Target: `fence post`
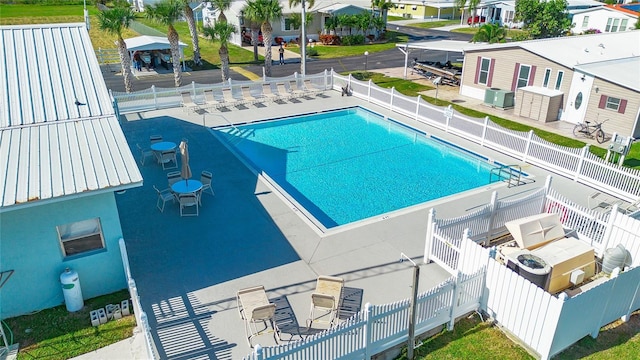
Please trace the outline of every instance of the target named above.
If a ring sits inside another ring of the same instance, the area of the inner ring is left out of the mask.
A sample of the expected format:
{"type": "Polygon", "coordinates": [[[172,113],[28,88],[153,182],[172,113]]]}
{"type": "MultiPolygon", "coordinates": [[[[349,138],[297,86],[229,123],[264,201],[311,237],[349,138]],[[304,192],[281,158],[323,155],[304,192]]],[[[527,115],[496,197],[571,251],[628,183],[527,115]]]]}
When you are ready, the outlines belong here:
{"type": "Polygon", "coordinates": [[[580,179],[580,173],[584,163],[587,154],[589,150],[589,146],[588,144],[583,147],[583,148],[579,158],[579,160],[575,173],[573,180],[576,181],[579,177],[580,179]]]}
{"type": "Polygon", "coordinates": [[[156,110],[158,109],[157,94],[156,95],[155,85],[152,85],[151,87],[152,95],[153,93],[154,109],[156,110]]]}
{"type": "Polygon", "coordinates": [[[452,331],[454,329],[455,321],[455,314],[456,304],[458,300],[458,290],[460,279],[460,272],[458,268],[455,276],[455,280],[453,284],[450,308],[450,320],[447,327],[448,331],[452,331]]]}
{"type": "Polygon", "coordinates": [[[430,263],[430,258],[433,238],[433,234],[435,229],[435,218],[436,212],[434,208],[429,209],[428,219],[427,226],[427,231],[425,239],[425,245],[423,262],[426,264],[430,263]]]}
{"type": "Polygon", "coordinates": [[[393,103],[395,92],[395,87],[392,87],[391,90],[389,106],[389,110],[393,111],[393,103]]]}
{"type": "MultiPolygon", "coordinates": [[[[640,281],[636,281],[637,285],[636,284],[636,289],[632,298],[630,299],[629,304],[629,308],[626,314],[621,317],[622,321],[626,322],[630,319],[631,314],[635,309],[633,305],[634,304],[636,303],[636,300],[640,294],[640,281]]],[[[637,271],[635,274],[638,275],[637,271]]]]}
{"type": "Polygon", "coordinates": [[[264,352],[262,348],[259,344],[257,344],[254,349],[254,359],[256,360],[260,360],[264,359],[264,352]]]}
{"type": "Polygon", "coordinates": [[[417,95],[416,107],[415,116],[415,120],[418,121],[419,112],[421,100],[421,96],[419,95],[417,95]]]}
{"type": "Polygon", "coordinates": [[[497,213],[497,191],[493,191],[491,195],[490,206],[490,212],[486,231],[486,235],[485,240],[483,243],[484,246],[488,246],[490,243],[491,237],[493,233],[493,226],[495,221],[495,217],[497,213]]]}
{"type": "Polygon", "coordinates": [[[605,228],[605,232],[602,239],[602,248],[601,250],[603,254],[607,248],[610,240],[613,226],[615,218],[617,218],[619,213],[618,208],[618,204],[614,204],[611,209],[609,214],[610,214],[608,221],[605,228]]]}
{"type": "Polygon", "coordinates": [[[527,162],[527,158],[531,142],[532,142],[532,137],[534,133],[533,130],[530,130],[528,134],[528,136],[524,151],[522,160],[523,162],[527,162]]]}
{"type": "MultiPolygon", "coordinates": [[[[482,132],[480,145],[483,147],[485,142],[486,134],[488,126],[489,118],[487,115],[484,119],[484,124],[482,132]]],[[[448,124],[447,125],[448,127],[448,124]]]]}
{"type": "Polygon", "coordinates": [[[195,102],[195,97],[197,96],[196,92],[195,81],[192,81],[191,86],[192,84],[192,89],[194,100],[195,102]]]}
{"type": "Polygon", "coordinates": [[[367,93],[367,102],[370,102],[371,90],[372,84],[372,80],[369,80],[368,84],[367,93]]]}
{"type": "Polygon", "coordinates": [[[328,71],[325,69],[323,73],[324,77],[323,75],[323,86],[324,84],[323,90],[326,90],[327,88],[328,71]]]}
{"type": "Polygon", "coordinates": [[[372,307],[371,303],[367,302],[365,305],[365,309],[364,314],[365,318],[364,333],[364,359],[367,360],[371,359],[370,348],[371,338],[370,334],[372,333],[372,323],[371,319],[372,307]]]}
{"type": "Polygon", "coordinates": [[[545,190],[545,200],[541,206],[542,207],[540,210],[541,213],[546,212],[550,191],[551,193],[551,185],[552,179],[550,175],[548,175],[545,180],[544,188],[545,190]]]}

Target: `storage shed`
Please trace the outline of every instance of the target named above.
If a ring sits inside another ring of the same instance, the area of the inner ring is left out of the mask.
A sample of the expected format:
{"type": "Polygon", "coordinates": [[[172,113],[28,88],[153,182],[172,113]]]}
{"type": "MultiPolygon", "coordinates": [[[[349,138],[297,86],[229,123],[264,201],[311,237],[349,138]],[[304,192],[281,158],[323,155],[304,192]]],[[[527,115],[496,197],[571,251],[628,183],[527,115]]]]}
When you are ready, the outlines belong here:
{"type": "Polygon", "coordinates": [[[517,89],[514,112],[513,114],[539,121],[544,123],[558,120],[560,116],[560,112],[563,102],[563,93],[562,91],[533,86],[528,86],[517,89]]]}

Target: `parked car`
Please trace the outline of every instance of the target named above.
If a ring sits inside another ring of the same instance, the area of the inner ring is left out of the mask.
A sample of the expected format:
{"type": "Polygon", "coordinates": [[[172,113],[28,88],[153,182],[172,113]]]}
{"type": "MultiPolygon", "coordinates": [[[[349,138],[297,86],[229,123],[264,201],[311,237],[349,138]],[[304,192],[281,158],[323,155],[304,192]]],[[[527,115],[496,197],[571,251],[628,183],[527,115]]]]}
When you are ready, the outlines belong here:
{"type": "MultiPolygon", "coordinates": [[[[251,31],[247,29],[242,31],[242,42],[248,45],[251,45],[251,31]]],[[[261,31],[259,34],[258,40],[258,44],[259,46],[263,46],[263,37],[261,31]]]]}
{"type": "Polygon", "coordinates": [[[481,16],[475,15],[477,16],[470,17],[468,18],[467,23],[468,25],[481,23],[485,23],[486,22],[486,18],[485,16],[481,16]]]}

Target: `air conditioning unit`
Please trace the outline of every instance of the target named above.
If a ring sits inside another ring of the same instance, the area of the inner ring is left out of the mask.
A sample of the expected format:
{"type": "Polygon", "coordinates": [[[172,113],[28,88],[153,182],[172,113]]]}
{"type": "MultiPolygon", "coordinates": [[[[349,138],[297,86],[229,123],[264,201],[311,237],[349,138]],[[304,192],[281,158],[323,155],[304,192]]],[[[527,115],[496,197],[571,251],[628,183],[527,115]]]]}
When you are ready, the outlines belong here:
{"type": "Polygon", "coordinates": [[[494,105],[495,97],[497,91],[500,91],[500,89],[496,88],[489,88],[485,89],[484,103],[488,105],[494,105]]]}
{"type": "Polygon", "coordinates": [[[513,107],[514,105],[515,93],[511,91],[501,90],[497,90],[499,91],[496,91],[494,100],[493,105],[500,108],[504,108],[513,107]]]}

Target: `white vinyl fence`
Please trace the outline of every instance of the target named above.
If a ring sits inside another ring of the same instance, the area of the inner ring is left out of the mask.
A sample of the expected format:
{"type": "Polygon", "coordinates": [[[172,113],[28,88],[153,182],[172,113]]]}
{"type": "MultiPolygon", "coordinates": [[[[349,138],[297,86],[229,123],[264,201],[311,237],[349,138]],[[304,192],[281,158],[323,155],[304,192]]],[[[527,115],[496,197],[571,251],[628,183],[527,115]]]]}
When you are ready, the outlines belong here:
{"type": "MultiPolygon", "coordinates": [[[[249,360],[268,359],[369,359],[376,354],[408,341],[409,317],[410,304],[408,299],[385,305],[377,305],[366,304],[364,309],[338,325],[304,340],[284,345],[263,348],[256,345],[255,351],[243,359],[249,360]]],[[[484,286],[485,268],[484,265],[471,274],[460,274],[419,295],[416,304],[416,323],[415,332],[417,336],[445,324],[452,330],[455,318],[478,309],[484,286]]]]}
{"type": "Polygon", "coordinates": [[[511,156],[520,161],[532,164],[593,187],[630,202],[640,198],[640,171],[610,163],[590,153],[587,145],[579,149],[566,147],[554,144],[540,138],[531,131],[523,132],[506,129],[494,123],[487,117],[483,119],[467,117],[457,112],[450,107],[444,108],[428,104],[419,96],[414,98],[403,95],[392,89],[382,89],[371,81],[367,82],[358,81],[351,76],[342,76],[334,72],[333,77],[334,88],[337,90],[348,84],[354,96],[453,134],[460,136],[484,146],[511,156]]]}
{"type": "Polygon", "coordinates": [[[152,360],[160,359],[160,357],[155,346],[152,336],[146,313],[142,309],[138,293],[137,292],[137,287],[133,278],[132,278],[130,269],[128,255],[124,239],[120,238],[119,241],[119,246],[125,274],[128,286],[129,293],[132,301],[132,305],[138,328],[144,336],[146,348],[147,359],[152,360]]]}
{"type": "Polygon", "coordinates": [[[465,274],[481,264],[487,265],[486,280],[481,309],[489,314],[506,329],[545,359],[551,358],[587,335],[596,337],[601,327],[620,318],[626,321],[632,312],[640,308],[640,254],[640,222],[621,213],[614,207],[609,214],[601,214],[581,207],[567,200],[549,187],[550,182],[548,178],[544,189],[528,196],[502,204],[494,193],[492,203],[474,213],[451,219],[437,219],[432,209],[429,215],[429,230],[426,241],[425,259],[434,261],[453,274],[465,274]],[[504,231],[504,222],[511,218],[523,217],[540,213],[540,208],[544,212],[558,212],[566,229],[575,231],[578,238],[594,247],[598,255],[602,256],[605,250],[621,244],[629,251],[632,265],[620,273],[616,272],[610,278],[602,277],[595,280],[581,293],[570,298],[563,293],[551,295],[491,258],[491,250],[482,247],[475,242],[483,242],[488,234],[498,234],[504,231]]]}

